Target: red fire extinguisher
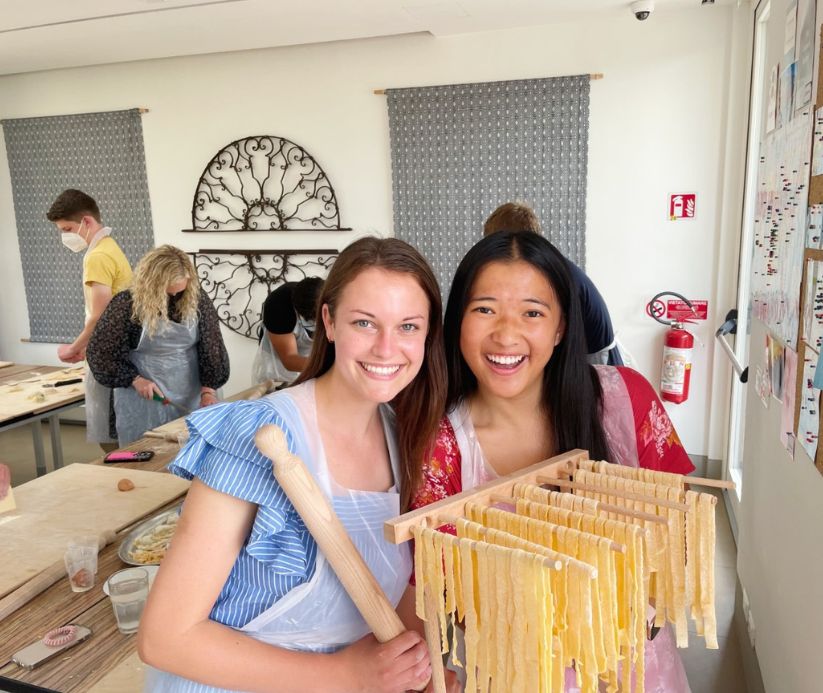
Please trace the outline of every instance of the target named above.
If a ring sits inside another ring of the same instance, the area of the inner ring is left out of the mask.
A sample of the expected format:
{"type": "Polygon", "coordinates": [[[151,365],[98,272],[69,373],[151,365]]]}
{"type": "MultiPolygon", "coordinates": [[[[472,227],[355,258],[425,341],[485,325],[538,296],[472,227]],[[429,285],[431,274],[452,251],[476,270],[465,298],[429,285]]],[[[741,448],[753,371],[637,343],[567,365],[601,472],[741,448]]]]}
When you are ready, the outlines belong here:
{"type": "Polygon", "coordinates": [[[669,326],[664,342],[660,389],[662,399],[678,404],[684,402],[688,399],[694,341],[694,336],[685,329],[682,322],[662,319],[661,315],[666,311],[663,302],[659,300],[661,296],[672,295],[684,301],[691,308],[691,302],[681,295],[674,292],[663,292],[653,297],[647,305],[647,314],[662,324],[669,326]]]}

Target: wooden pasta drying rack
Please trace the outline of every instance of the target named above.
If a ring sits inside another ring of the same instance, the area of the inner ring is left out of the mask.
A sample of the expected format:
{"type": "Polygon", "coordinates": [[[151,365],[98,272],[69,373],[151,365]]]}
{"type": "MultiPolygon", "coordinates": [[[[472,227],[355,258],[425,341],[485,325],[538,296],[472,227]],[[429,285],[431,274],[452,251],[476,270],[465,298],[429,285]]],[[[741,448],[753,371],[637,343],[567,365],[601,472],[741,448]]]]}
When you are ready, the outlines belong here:
{"type": "MultiPolygon", "coordinates": [[[[665,507],[674,507],[685,512],[689,509],[686,505],[660,499],[651,499],[624,491],[591,486],[574,482],[569,480],[580,462],[589,459],[589,454],[586,450],[576,449],[543,461],[429,505],[406,513],[384,524],[384,535],[387,541],[397,544],[412,539],[411,527],[417,525],[433,528],[452,523],[456,517],[462,517],[467,503],[486,505],[510,501],[515,484],[524,483],[537,485],[550,484],[562,489],[592,491],[612,496],[620,496],[640,501],[644,500],[665,507]]],[[[601,503],[599,507],[603,510],[665,524],[665,519],[648,513],[628,510],[607,504],[601,503]]],[[[720,488],[734,488],[733,482],[695,477],[683,477],[688,484],[720,488]]]]}
{"type": "MultiPolygon", "coordinates": [[[[685,514],[689,512],[689,506],[682,502],[646,496],[621,489],[610,488],[572,481],[573,474],[582,461],[590,459],[587,451],[576,449],[540,462],[424,507],[404,514],[384,524],[384,536],[388,542],[398,544],[413,539],[412,528],[421,526],[432,529],[455,523],[457,518],[465,516],[468,503],[486,506],[502,503],[511,503],[515,497],[514,489],[517,484],[525,484],[554,486],[564,491],[592,492],[607,497],[618,497],[678,510],[685,514]]],[[[424,588],[425,631],[432,664],[432,682],[435,693],[445,693],[445,672],[440,654],[441,636],[434,618],[436,609],[434,596],[427,584],[424,588]]],[[[667,524],[665,517],[598,501],[598,510],[631,519],[667,524]]],[[[695,477],[684,477],[684,481],[690,485],[720,488],[735,488],[732,482],[695,477]]],[[[625,546],[613,544],[611,550],[625,552],[625,546]]],[[[712,496],[711,503],[716,506],[716,497],[712,496]]]]}

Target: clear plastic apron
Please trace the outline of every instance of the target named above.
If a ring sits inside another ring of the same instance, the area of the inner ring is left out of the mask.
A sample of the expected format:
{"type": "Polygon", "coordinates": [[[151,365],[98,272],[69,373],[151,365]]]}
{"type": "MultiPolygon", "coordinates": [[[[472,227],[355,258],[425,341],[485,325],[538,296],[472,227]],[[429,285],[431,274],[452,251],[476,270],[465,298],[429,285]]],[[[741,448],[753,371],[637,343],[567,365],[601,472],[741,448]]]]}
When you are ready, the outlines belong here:
{"type": "MultiPolygon", "coordinates": [[[[162,325],[154,336],[149,336],[144,327],[136,350],[131,351],[129,357],[141,376],[154,382],[167,398],[192,411],[200,405],[200,386],[197,347],[199,333],[197,319],[188,322],[176,323],[169,320],[162,325]]],[[[141,397],[133,387],[114,389],[114,401],[119,446],[124,446],[140,438],[147,431],[181,417],[181,412],[175,407],[141,397]]]]}
{"type": "MultiPolygon", "coordinates": [[[[387,493],[352,491],[342,488],[331,479],[318,429],[313,380],[269,396],[278,399],[278,413],[294,437],[297,455],[302,459],[327,497],[332,497],[334,507],[356,547],[386,594],[391,604],[396,607],[408,584],[412,569],[411,553],[407,544],[395,546],[384,540],[382,530],[383,522],[399,513],[399,495],[392,488],[387,493]]],[[[260,641],[287,649],[317,652],[332,652],[351,643],[371,632],[322,554],[318,550],[314,573],[309,581],[293,589],[267,610],[238,630],[260,641]]],[[[199,683],[146,666],[146,691],[153,693],[221,693],[225,690],[199,683]]],[[[394,477],[398,478],[398,456],[393,432],[387,420],[391,415],[387,409],[380,408],[394,477]]]]}
{"type": "MultiPolygon", "coordinates": [[[[398,604],[408,584],[412,569],[412,561],[408,544],[392,545],[383,538],[383,522],[399,515],[399,494],[394,487],[387,492],[371,492],[346,489],[335,483],[329,473],[317,422],[313,380],[284,392],[292,399],[301,420],[293,430],[306,430],[309,450],[303,459],[324,493],[332,498],[334,509],[362,557],[394,607],[398,604]]],[[[240,629],[260,641],[290,649],[328,653],[351,643],[371,632],[369,628],[322,553],[318,551],[314,574],[310,580],[292,590],[269,609],[240,629]]],[[[398,458],[394,436],[384,418],[384,428],[394,478],[399,479],[398,458]]],[[[287,425],[292,424],[285,415],[287,425]]]]}
{"type": "MultiPolygon", "coordinates": [[[[268,379],[283,383],[291,383],[298,377],[299,373],[286,368],[273,348],[269,337],[270,333],[264,328],[252,368],[253,383],[260,383],[268,379]]],[[[297,351],[300,356],[307,357],[310,353],[313,339],[307,328],[313,329],[313,325],[303,322],[298,315],[293,333],[297,343],[297,351]]]]}
{"type": "MultiPolygon", "coordinates": [[[[116,442],[109,434],[109,417],[111,394],[111,389],[100,384],[94,377],[87,363],[85,363],[85,401],[86,435],[88,441],[98,443],[111,443],[116,442]]],[[[111,228],[105,227],[98,231],[92,239],[87,250],[86,254],[92,250],[100,240],[111,234],[111,228]]],[[[88,322],[91,314],[90,298],[91,292],[84,286],[85,321],[88,322]]]]}

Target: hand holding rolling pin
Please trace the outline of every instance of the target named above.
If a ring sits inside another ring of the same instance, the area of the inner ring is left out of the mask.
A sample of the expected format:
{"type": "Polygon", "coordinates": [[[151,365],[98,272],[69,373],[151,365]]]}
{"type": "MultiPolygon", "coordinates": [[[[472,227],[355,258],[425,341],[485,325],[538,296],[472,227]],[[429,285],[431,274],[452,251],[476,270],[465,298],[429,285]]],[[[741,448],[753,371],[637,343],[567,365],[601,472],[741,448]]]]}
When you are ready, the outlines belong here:
{"type": "Polygon", "coordinates": [[[422,690],[431,676],[431,669],[428,652],[425,641],[419,633],[409,630],[384,643],[380,643],[373,634],[369,634],[356,642],[332,655],[340,663],[340,690],[366,690],[384,693],[398,693],[411,690],[422,690]]]}
{"type": "Polygon", "coordinates": [[[162,399],[164,396],[162,392],[156,384],[152,381],[142,377],[143,376],[138,376],[133,380],[132,385],[140,396],[146,399],[152,399],[156,393],[162,399]]]}

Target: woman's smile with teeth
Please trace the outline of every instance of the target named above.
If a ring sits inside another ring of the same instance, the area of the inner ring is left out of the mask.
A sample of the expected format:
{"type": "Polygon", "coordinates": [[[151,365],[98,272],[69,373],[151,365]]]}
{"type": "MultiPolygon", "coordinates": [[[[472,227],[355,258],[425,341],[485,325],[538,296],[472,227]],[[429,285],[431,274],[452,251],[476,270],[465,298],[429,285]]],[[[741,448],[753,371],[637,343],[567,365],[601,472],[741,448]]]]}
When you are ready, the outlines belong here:
{"type": "Polygon", "coordinates": [[[486,357],[490,362],[496,365],[509,366],[515,366],[520,364],[525,359],[525,355],[505,355],[487,354],[486,357]]]}
{"type": "Polygon", "coordinates": [[[380,366],[363,362],[361,362],[361,366],[368,372],[376,375],[387,376],[393,375],[400,369],[400,365],[392,365],[380,366]]]}

